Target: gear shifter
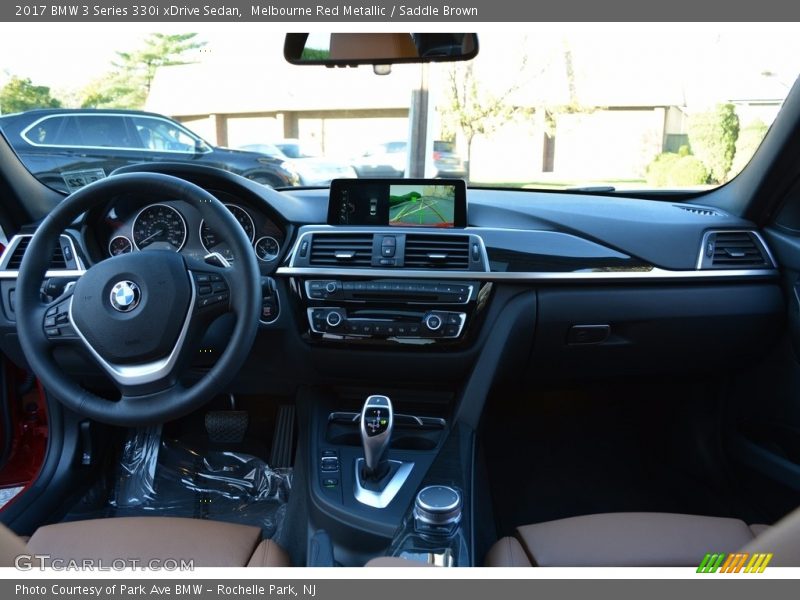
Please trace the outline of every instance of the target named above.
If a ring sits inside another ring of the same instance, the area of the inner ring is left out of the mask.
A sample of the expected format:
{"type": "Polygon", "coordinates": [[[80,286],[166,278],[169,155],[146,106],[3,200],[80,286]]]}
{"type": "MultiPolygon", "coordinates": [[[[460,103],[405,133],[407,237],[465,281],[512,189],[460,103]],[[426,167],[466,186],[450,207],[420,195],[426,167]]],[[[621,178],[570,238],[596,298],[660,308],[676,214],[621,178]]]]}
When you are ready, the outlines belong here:
{"type": "Polygon", "coordinates": [[[381,395],[372,395],[367,398],[361,413],[360,429],[362,444],[364,451],[364,463],[363,476],[365,480],[377,481],[384,477],[389,470],[387,455],[393,428],[393,408],[389,398],[381,395]]]}

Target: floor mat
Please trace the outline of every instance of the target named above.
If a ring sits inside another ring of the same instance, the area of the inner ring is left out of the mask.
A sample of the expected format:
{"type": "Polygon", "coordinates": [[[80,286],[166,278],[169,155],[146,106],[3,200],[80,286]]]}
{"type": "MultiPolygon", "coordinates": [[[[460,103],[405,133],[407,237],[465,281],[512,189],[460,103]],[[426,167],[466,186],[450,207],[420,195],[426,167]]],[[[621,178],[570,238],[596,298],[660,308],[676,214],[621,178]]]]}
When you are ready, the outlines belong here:
{"type": "Polygon", "coordinates": [[[122,448],[119,464],[107,480],[98,482],[65,517],[65,521],[107,517],[138,516],[165,516],[198,518],[240,523],[260,526],[264,538],[272,538],[279,534],[291,488],[292,469],[273,469],[263,460],[251,454],[211,449],[199,441],[162,438],[160,427],[131,430],[122,448]]]}
{"type": "Polygon", "coordinates": [[[491,407],[483,437],[483,444],[498,535],[508,535],[518,525],[593,513],[628,511],[653,511],[736,517],[758,523],[761,514],[740,498],[726,483],[724,474],[698,445],[697,436],[690,431],[690,416],[699,411],[687,398],[664,391],[655,394],[651,388],[649,392],[613,389],[554,391],[539,394],[528,402],[511,402],[502,407],[491,407]]]}

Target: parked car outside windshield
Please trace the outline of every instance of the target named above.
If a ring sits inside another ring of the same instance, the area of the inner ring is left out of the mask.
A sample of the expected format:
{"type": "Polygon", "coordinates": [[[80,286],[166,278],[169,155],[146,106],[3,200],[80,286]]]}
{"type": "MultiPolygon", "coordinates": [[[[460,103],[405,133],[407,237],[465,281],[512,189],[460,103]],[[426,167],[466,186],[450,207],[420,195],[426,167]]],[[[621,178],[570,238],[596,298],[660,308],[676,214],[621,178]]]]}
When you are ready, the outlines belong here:
{"type": "Polygon", "coordinates": [[[242,150],[261,153],[282,160],[299,174],[299,184],[303,186],[328,186],[333,179],[358,177],[350,162],[325,157],[303,146],[299,140],[281,140],[274,143],[262,143],[248,144],[241,147],[242,150]]]}
{"type": "Polygon", "coordinates": [[[107,176],[117,168],[138,163],[163,161],[195,163],[220,168],[273,187],[293,186],[299,184],[299,176],[285,159],[257,153],[214,147],[182,125],[162,115],[137,111],[111,110],[34,110],[0,117],[0,127],[21,159],[38,178],[53,188],[68,193],[107,176]]]}

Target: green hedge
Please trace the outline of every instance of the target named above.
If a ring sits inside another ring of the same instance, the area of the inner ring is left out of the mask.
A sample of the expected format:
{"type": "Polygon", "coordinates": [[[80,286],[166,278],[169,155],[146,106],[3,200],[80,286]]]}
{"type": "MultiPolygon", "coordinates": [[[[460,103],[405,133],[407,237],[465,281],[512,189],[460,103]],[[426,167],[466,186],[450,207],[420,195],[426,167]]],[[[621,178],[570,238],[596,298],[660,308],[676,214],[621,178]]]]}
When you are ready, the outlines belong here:
{"type": "Polygon", "coordinates": [[[646,182],[653,187],[683,187],[703,184],[707,183],[709,175],[708,171],[701,161],[695,157],[684,153],[662,153],[651,162],[646,171],[646,182]]]}

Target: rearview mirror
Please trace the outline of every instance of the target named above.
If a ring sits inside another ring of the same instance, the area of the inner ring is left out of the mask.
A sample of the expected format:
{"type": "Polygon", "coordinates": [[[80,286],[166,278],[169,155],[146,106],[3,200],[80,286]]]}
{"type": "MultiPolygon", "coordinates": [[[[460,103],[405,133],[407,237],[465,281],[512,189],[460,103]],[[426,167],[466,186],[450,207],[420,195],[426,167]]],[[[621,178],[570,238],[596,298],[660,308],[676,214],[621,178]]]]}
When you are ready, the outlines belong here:
{"type": "Polygon", "coordinates": [[[285,57],[288,62],[298,65],[353,66],[365,64],[381,65],[409,63],[463,61],[473,59],[478,54],[478,42],[477,35],[472,33],[291,33],[286,35],[284,50],[285,57]]]}

